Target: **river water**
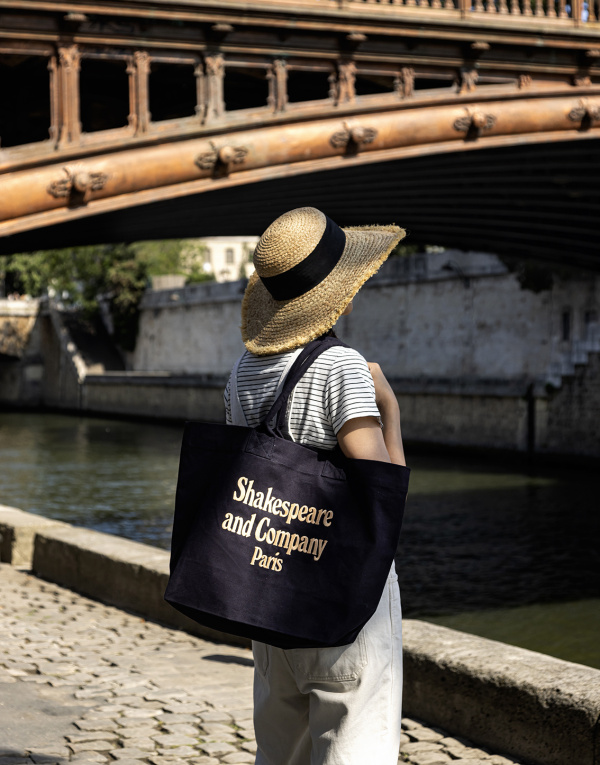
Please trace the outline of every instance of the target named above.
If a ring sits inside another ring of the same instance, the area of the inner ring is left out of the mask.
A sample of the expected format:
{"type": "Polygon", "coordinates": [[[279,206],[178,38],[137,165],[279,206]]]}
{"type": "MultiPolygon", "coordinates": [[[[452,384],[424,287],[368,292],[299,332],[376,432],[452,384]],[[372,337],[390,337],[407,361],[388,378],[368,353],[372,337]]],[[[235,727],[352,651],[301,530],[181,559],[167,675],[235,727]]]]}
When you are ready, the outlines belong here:
{"type": "MultiPolygon", "coordinates": [[[[397,564],[405,614],[600,668],[600,480],[592,470],[538,468],[535,473],[487,459],[483,461],[463,454],[441,456],[416,453],[407,455],[413,472],[397,564]]],[[[33,413],[0,413],[0,502],[51,518],[119,535],[168,549],[182,428],[166,425],[33,413]]]]}

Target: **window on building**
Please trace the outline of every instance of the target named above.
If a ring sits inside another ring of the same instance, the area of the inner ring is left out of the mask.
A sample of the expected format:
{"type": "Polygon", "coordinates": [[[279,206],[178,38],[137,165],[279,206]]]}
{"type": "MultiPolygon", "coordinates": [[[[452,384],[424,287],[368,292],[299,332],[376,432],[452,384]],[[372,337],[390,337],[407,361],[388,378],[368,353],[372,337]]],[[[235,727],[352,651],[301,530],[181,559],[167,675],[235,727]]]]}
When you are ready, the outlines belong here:
{"type": "Polygon", "coordinates": [[[234,262],[234,249],[232,248],[226,248],[225,253],[225,262],[228,264],[233,264],[234,262]]]}
{"type": "Polygon", "coordinates": [[[317,100],[323,100],[329,98],[330,85],[329,78],[331,73],[328,71],[303,71],[288,69],[287,88],[289,102],[297,102],[317,100]]]}
{"type": "Polygon", "coordinates": [[[88,133],[127,126],[130,111],[129,96],[129,84],[125,60],[87,59],[83,58],[81,62],[80,81],[80,103],[82,131],[88,133]]]}
{"type": "Polygon", "coordinates": [[[152,121],[160,121],[185,117],[195,115],[197,98],[196,78],[194,72],[194,66],[190,64],[152,62],[149,80],[149,105],[152,121]]]}
{"type": "Polygon", "coordinates": [[[266,78],[266,69],[245,68],[232,66],[228,66],[225,71],[224,84],[224,92],[225,110],[230,111],[244,109],[266,107],[269,93],[268,82],[266,78]]]}
{"type": "Polygon", "coordinates": [[[571,337],[571,310],[565,310],[562,312],[561,323],[561,337],[562,341],[569,341],[571,337]]]}
{"type": "Polygon", "coordinates": [[[204,259],[204,263],[210,265],[212,262],[212,253],[209,247],[205,247],[204,250],[203,255],[204,259]]]}
{"type": "Polygon", "coordinates": [[[39,56],[13,55],[0,55],[0,147],[8,147],[48,140],[51,121],[50,112],[50,89],[48,65],[49,59],[39,56]]]}

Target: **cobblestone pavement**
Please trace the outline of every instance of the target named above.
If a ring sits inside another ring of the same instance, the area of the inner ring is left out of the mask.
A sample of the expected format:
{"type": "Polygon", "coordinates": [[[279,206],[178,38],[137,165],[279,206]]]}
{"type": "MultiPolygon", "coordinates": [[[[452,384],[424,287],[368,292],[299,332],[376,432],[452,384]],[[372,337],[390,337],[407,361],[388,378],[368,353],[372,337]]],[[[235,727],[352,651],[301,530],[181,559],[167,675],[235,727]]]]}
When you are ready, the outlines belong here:
{"type": "MultiPolygon", "coordinates": [[[[254,762],[255,744],[251,708],[252,659],[249,650],[208,642],[91,600],[0,563],[0,765],[21,765],[63,763],[134,765],[216,765],[254,762]]],[[[515,761],[483,751],[411,719],[405,719],[400,761],[420,765],[512,765],[515,761]]]]}

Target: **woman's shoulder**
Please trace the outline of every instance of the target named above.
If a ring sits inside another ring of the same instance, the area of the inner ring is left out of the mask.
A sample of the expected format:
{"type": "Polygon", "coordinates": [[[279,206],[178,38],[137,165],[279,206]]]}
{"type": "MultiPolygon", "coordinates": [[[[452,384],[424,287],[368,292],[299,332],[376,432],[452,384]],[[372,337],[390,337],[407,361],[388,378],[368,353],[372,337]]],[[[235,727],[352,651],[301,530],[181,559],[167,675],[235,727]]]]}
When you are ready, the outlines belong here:
{"type": "MultiPolygon", "coordinates": [[[[234,366],[239,368],[241,374],[257,374],[261,375],[279,372],[286,367],[292,356],[297,355],[301,348],[276,354],[257,355],[246,350],[239,358],[234,366]]],[[[328,372],[333,369],[354,369],[361,368],[368,369],[366,360],[357,350],[345,345],[336,345],[324,351],[312,364],[313,369],[328,372]]]]}
{"type": "Polygon", "coordinates": [[[363,355],[353,348],[339,345],[341,346],[334,346],[324,351],[320,358],[324,361],[332,366],[363,366],[367,367],[367,362],[363,355]]]}
{"type": "Polygon", "coordinates": [[[285,366],[289,358],[294,351],[275,354],[263,355],[257,355],[247,350],[245,350],[236,362],[236,366],[242,371],[252,370],[258,373],[268,372],[270,370],[276,370],[285,366]]]}

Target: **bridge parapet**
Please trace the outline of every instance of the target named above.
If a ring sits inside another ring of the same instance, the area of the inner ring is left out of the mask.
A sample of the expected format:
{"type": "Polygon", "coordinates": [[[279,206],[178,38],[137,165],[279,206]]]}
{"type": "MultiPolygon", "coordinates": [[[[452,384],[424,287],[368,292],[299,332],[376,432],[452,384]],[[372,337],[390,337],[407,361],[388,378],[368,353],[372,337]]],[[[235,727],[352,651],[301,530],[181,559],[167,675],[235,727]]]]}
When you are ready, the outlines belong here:
{"type": "MultiPolygon", "coordinates": [[[[472,19],[481,21],[499,17],[502,23],[521,22],[526,19],[537,25],[551,20],[578,26],[582,24],[597,22],[600,18],[600,5],[597,0],[573,0],[499,0],[388,0],[384,3],[379,0],[300,0],[283,0],[276,4],[280,6],[323,8],[335,8],[338,12],[368,10],[369,14],[373,12],[390,15],[407,14],[417,15],[433,11],[438,19],[472,19]]],[[[258,0],[269,5],[271,0],[258,0]]]]}
{"type": "MultiPolygon", "coordinates": [[[[250,4],[224,0],[216,4],[201,0],[173,5],[162,0],[142,4],[134,0],[121,4],[117,17],[112,4],[98,0],[83,13],[77,2],[67,3],[59,14],[34,0],[0,0],[0,78],[3,83],[3,108],[0,120],[0,173],[47,163],[51,157],[95,154],[103,150],[122,150],[124,142],[133,145],[251,124],[338,114],[358,105],[370,110],[404,100],[486,93],[491,87],[527,89],[590,88],[600,77],[600,0],[391,0],[385,3],[367,0],[253,0],[250,4]]],[[[72,183],[80,192],[99,189],[103,179],[79,176],[72,183]]],[[[64,183],[52,193],[64,194],[64,183]]]]}
{"type": "MultiPolygon", "coordinates": [[[[108,2],[51,4],[30,0],[0,0],[0,77],[3,107],[0,113],[0,238],[93,215],[242,184],[424,154],[560,140],[577,140],[600,136],[600,0],[395,0],[384,3],[367,0],[255,0],[242,4],[234,0],[128,1],[115,6],[108,2]]],[[[16,251],[4,240],[0,252],[16,251]]]]}

